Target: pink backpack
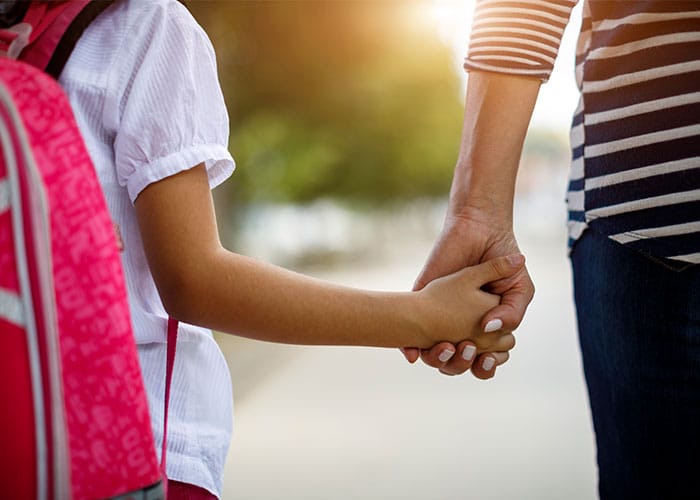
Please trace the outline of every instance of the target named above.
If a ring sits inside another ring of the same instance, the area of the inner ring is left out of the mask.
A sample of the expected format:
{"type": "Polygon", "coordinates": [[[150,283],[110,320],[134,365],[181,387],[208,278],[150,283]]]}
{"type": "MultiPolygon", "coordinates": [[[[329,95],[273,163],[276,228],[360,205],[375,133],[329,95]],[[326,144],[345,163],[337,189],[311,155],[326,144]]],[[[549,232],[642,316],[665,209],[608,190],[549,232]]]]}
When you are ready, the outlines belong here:
{"type": "MultiPolygon", "coordinates": [[[[31,3],[22,23],[0,33],[0,42],[5,42],[7,55],[27,60],[30,64],[0,56],[0,401],[0,488],[3,498],[22,499],[163,499],[165,494],[165,459],[159,467],[128,307],[125,283],[113,225],[97,178],[66,97],[56,81],[42,71],[52,64],[59,73],[67,58],[64,41],[62,54],[54,50],[83,12],[80,31],[108,2],[71,1],[31,3]]],[[[169,322],[168,393],[177,323],[169,322]]],[[[78,40],[73,32],[69,49],[78,40]]]]}

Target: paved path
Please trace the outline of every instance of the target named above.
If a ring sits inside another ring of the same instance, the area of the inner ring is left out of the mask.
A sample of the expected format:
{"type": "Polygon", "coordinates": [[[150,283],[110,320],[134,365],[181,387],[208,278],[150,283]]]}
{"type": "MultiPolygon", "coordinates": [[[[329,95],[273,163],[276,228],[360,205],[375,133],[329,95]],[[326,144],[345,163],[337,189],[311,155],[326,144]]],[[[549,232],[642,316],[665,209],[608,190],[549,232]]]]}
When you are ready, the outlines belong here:
{"type": "MultiPolygon", "coordinates": [[[[227,337],[220,341],[232,368],[236,405],[236,426],[226,472],[224,499],[346,500],[352,499],[375,500],[404,499],[584,500],[595,498],[594,447],[576,337],[570,283],[570,272],[562,238],[540,237],[535,234],[520,240],[539,291],[518,334],[519,342],[511,360],[493,381],[481,382],[470,376],[450,378],[441,376],[424,367],[411,367],[393,350],[346,348],[306,348],[265,344],[227,337]]],[[[380,289],[408,289],[430,246],[425,241],[371,268],[349,268],[321,275],[337,282],[380,289]]]]}

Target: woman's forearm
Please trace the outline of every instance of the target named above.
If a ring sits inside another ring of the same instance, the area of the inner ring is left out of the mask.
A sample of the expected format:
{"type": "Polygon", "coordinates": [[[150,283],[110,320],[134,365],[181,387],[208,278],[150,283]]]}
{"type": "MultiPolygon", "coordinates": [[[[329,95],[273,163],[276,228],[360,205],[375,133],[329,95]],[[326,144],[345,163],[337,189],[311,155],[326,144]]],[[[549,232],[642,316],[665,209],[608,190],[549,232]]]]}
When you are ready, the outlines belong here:
{"type": "Polygon", "coordinates": [[[512,222],[512,212],[515,183],[522,148],[541,83],[540,79],[480,71],[471,71],[469,75],[461,147],[450,196],[450,211],[452,215],[469,215],[470,211],[476,210],[500,220],[512,222]]]}

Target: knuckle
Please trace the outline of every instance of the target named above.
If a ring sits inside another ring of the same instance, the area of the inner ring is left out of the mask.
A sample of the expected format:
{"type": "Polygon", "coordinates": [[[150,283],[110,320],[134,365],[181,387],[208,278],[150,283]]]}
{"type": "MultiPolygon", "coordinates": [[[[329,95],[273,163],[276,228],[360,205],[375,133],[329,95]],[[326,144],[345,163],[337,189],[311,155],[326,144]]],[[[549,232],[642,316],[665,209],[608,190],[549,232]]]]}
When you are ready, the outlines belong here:
{"type": "Polygon", "coordinates": [[[490,269],[493,273],[494,274],[500,276],[501,274],[501,263],[500,259],[496,259],[489,261],[489,265],[490,269]]]}

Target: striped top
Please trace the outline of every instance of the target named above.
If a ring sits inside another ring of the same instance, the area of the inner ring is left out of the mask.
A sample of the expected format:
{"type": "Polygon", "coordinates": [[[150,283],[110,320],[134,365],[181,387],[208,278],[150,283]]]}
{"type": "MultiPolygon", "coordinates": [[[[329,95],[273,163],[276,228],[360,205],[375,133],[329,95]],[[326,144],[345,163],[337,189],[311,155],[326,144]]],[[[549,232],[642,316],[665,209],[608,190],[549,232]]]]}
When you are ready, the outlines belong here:
{"type": "MultiPolygon", "coordinates": [[[[570,245],[588,228],[593,228],[620,243],[650,255],[690,263],[700,263],[700,1],[642,0],[583,0],[583,16],[577,51],[576,78],[581,95],[571,129],[572,162],[568,195],[570,245]]],[[[477,0],[468,56],[465,63],[466,70],[482,70],[547,79],[551,72],[563,32],[576,0],[477,0]]]]}

